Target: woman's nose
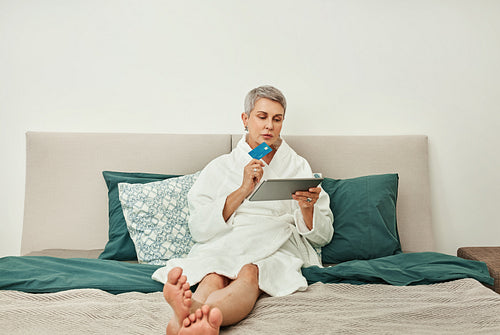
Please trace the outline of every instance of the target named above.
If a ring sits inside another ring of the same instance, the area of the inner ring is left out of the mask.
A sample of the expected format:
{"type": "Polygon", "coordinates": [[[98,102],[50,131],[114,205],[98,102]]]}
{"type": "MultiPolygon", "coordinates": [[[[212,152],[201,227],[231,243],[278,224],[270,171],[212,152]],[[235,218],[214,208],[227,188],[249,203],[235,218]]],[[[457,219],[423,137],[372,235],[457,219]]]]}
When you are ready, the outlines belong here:
{"type": "Polygon", "coordinates": [[[271,119],[267,121],[266,125],[266,129],[271,129],[269,130],[273,129],[273,124],[272,119],[271,119]]]}

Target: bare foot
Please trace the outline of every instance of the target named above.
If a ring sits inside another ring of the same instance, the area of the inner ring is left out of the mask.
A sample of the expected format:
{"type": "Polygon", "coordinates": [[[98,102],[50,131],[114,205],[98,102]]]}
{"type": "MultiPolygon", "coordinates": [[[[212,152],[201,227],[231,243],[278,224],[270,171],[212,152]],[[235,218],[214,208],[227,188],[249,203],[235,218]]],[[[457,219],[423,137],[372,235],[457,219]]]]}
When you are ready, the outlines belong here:
{"type": "Polygon", "coordinates": [[[163,288],[163,293],[166,300],[174,311],[175,317],[171,319],[167,327],[167,334],[177,334],[182,325],[182,321],[188,317],[190,313],[190,309],[192,304],[190,286],[186,281],[186,276],[182,275],[182,269],[178,267],[171,269],[168,275],[168,279],[163,288]]]}
{"type": "Polygon", "coordinates": [[[209,305],[203,305],[201,309],[197,309],[195,313],[190,314],[187,318],[184,319],[183,324],[181,328],[178,333],[180,335],[215,335],[219,334],[219,330],[222,322],[222,314],[220,310],[215,307],[210,309],[209,305]]]}

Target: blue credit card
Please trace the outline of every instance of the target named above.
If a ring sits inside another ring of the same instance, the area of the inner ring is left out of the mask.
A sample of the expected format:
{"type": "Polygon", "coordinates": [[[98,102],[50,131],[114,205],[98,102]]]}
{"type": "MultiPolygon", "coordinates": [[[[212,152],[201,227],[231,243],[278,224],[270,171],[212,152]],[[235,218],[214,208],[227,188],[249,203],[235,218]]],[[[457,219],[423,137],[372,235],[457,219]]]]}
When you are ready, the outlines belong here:
{"type": "Polygon", "coordinates": [[[266,155],[270,153],[272,150],[270,146],[265,142],[264,142],[249,152],[249,155],[253,158],[258,160],[262,158],[266,155]]]}

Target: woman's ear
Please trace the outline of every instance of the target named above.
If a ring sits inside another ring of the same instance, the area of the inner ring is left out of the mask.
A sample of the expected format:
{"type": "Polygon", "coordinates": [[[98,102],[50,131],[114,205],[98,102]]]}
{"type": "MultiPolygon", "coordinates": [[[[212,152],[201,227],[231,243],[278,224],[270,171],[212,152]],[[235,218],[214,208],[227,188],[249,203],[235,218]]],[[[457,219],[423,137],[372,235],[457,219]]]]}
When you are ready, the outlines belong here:
{"type": "Polygon", "coordinates": [[[248,116],[247,114],[243,112],[241,115],[241,116],[243,123],[244,127],[247,128],[248,124],[248,116]]]}

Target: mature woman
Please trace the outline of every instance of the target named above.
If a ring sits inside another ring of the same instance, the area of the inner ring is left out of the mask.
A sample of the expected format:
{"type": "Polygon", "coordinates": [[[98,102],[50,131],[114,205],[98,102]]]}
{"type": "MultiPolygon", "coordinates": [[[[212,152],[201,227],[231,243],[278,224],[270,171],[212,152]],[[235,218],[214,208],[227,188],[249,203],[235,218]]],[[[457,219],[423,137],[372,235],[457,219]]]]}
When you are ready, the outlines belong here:
{"type": "Polygon", "coordinates": [[[320,187],[294,193],[293,200],[250,202],[247,198],[261,179],[276,178],[312,177],[312,171],[306,160],[295,153],[280,136],[286,109],[286,99],[279,90],[270,86],[262,86],[250,91],[245,100],[245,112],[241,115],[246,133],[232,152],[217,158],[207,165],[192,188],[188,196],[190,211],[189,228],[196,243],[187,258],[170,260],[165,267],[158,270],[152,277],[165,283],[164,294],[175,315],[167,327],[167,334],[218,334],[220,326],[231,325],[245,318],[251,311],[260,294],[264,292],[272,296],[282,296],[307,288],[307,283],[301,272],[301,266],[322,265],[313,246],[323,246],[331,240],[333,233],[333,216],[329,206],[329,197],[320,187]],[[264,141],[274,150],[260,160],[252,159],[248,153],[264,141]],[[195,292],[191,293],[189,283],[198,285],[195,292]]]}

